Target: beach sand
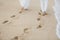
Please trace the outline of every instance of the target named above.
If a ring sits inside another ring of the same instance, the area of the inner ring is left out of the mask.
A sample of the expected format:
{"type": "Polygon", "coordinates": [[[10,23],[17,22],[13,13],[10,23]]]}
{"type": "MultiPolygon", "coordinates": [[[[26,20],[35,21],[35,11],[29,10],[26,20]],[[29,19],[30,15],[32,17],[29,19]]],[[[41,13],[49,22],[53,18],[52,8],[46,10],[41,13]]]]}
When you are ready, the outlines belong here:
{"type": "Polygon", "coordinates": [[[56,35],[56,20],[54,14],[52,6],[53,8],[53,0],[49,0],[49,3],[47,11],[48,15],[44,16],[40,16],[39,14],[40,6],[40,2],[39,1],[41,0],[32,0],[28,11],[24,11],[23,13],[19,13],[21,7],[19,1],[20,0],[0,0],[0,40],[59,40],[56,35]]]}

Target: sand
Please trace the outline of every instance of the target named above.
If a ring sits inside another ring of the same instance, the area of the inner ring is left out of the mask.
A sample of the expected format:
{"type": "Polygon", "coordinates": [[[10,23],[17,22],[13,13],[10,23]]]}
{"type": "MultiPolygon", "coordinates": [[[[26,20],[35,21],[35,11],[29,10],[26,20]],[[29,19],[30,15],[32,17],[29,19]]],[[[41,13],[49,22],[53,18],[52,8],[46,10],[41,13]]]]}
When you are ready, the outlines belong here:
{"type": "Polygon", "coordinates": [[[44,16],[40,16],[39,13],[40,7],[39,0],[32,0],[28,11],[24,11],[23,13],[19,13],[21,7],[19,1],[20,0],[0,0],[0,40],[59,40],[56,35],[56,30],[55,32],[56,28],[56,21],[52,7],[53,7],[53,0],[49,0],[49,3],[47,11],[48,15],[44,16]],[[39,18],[41,19],[38,19],[39,18]]]}

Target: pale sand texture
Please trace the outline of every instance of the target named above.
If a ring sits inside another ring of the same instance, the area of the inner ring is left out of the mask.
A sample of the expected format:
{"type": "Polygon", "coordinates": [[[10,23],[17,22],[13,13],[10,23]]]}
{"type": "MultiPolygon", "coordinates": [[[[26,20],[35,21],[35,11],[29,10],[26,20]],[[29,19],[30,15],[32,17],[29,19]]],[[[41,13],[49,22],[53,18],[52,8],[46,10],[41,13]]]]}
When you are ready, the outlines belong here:
{"type": "Polygon", "coordinates": [[[48,14],[47,16],[39,16],[38,13],[40,8],[39,4],[40,6],[39,1],[40,0],[32,0],[31,3],[31,4],[28,11],[26,11],[21,14],[19,12],[20,7],[19,0],[0,0],[0,40],[10,40],[14,38],[15,36],[19,36],[19,40],[21,35],[24,39],[25,40],[59,40],[56,35],[55,33],[56,25],[56,21],[52,7],[53,3],[53,0],[49,0],[49,5],[47,10],[48,14]],[[28,31],[27,35],[26,32],[23,36],[22,34],[24,33],[24,29],[26,30],[28,30],[28,31]],[[10,21],[4,24],[3,25],[3,21],[6,21],[4,20],[8,20],[10,21]],[[40,23],[42,26],[41,28],[37,28],[40,23]],[[16,17],[12,18],[11,17],[12,15],[16,15],[16,17]],[[37,18],[40,18],[40,21],[37,21],[37,18]],[[24,28],[28,28],[29,29],[26,29],[24,28]]]}

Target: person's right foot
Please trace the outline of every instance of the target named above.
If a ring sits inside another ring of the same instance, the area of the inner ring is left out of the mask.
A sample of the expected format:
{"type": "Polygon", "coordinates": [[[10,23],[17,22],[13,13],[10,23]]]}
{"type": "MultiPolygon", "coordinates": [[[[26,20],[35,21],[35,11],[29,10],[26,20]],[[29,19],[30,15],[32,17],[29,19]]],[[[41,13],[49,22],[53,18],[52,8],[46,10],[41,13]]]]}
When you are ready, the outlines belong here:
{"type": "Polygon", "coordinates": [[[44,11],[43,16],[47,15],[46,11],[45,13],[44,11]]]}
{"type": "Polygon", "coordinates": [[[40,10],[39,15],[40,15],[44,16],[48,14],[46,12],[42,12],[42,10],[40,10]]]}

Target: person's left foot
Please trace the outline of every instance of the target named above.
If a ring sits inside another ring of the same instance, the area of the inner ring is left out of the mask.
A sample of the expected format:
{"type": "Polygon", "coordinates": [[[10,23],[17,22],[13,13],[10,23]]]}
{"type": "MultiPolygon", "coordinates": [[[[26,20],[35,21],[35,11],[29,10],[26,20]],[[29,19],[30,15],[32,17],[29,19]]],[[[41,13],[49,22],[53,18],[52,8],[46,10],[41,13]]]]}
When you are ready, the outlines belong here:
{"type": "Polygon", "coordinates": [[[28,10],[29,9],[24,9],[24,7],[22,7],[19,13],[21,13],[28,10]]]}
{"type": "Polygon", "coordinates": [[[24,7],[22,7],[19,12],[20,13],[22,13],[24,11],[24,7]]]}

